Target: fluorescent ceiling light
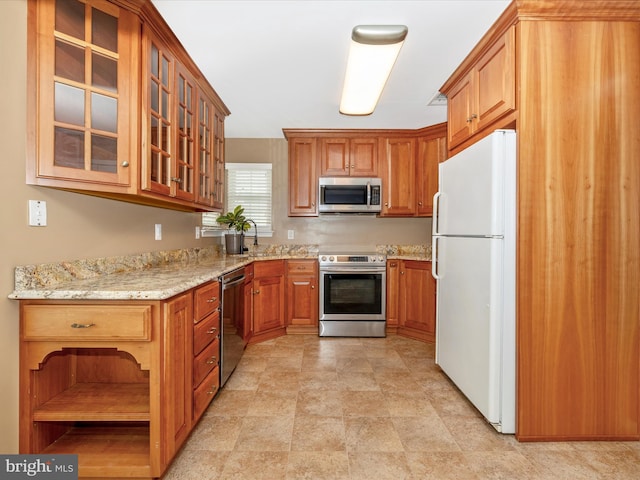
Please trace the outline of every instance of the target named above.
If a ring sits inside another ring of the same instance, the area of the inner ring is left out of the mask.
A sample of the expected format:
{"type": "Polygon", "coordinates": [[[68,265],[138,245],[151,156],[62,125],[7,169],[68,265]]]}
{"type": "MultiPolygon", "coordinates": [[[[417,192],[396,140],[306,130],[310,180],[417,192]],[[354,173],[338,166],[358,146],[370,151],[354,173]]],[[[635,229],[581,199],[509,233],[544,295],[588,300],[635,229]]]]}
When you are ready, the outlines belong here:
{"type": "Polygon", "coordinates": [[[353,30],[340,108],[340,113],[347,115],[367,115],[372,113],[379,99],[407,34],[408,28],[403,25],[358,25],[353,30]]]}

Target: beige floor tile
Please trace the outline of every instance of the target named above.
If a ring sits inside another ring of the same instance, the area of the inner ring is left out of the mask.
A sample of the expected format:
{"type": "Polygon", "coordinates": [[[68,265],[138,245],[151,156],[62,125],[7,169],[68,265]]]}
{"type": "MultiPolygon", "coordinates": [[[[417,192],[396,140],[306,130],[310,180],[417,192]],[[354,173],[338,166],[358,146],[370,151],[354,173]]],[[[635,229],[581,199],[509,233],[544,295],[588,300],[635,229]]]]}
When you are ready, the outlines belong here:
{"type": "Polygon", "coordinates": [[[637,480],[640,476],[640,442],[542,442],[520,443],[511,435],[501,435],[494,430],[434,362],[434,346],[403,337],[371,338],[321,338],[316,335],[291,335],[248,346],[239,366],[214,400],[162,480],[328,480],[496,480],[637,480]]]}
{"type": "Polygon", "coordinates": [[[343,416],[348,417],[389,417],[390,413],[385,402],[385,397],[381,391],[342,391],[341,396],[343,416]]]}
{"type": "Polygon", "coordinates": [[[185,446],[185,450],[208,451],[224,452],[225,451],[233,451],[243,423],[243,417],[235,417],[207,416],[201,420],[193,431],[188,442],[185,446]]]}
{"type": "Polygon", "coordinates": [[[228,479],[223,474],[225,464],[230,454],[229,452],[216,452],[184,449],[181,453],[174,461],[163,478],[163,480],[211,480],[228,479]]]}
{"type": "Polygon", "coordinates": [[[345,427],[342,416],[333,417],[323,416],[296,415],[294,423],[291,445],[291,451],[323,452],[334,451],[346,452],[345,435],[345,427]]]}
{"type": "Polygon", "coordinates": [[[405,452],[401,441],[390,418],[386,417],[353,417],[344,419],[346,436],[347,452],[405,452]]]}
{"type": "Polygon", "coordinates": [[[458,451],[445,452],[437,451],[435,452],[407,452],[408,463],[411,470],[411,480],[481,480],[468,464],[463,453],[458,451]]]}
{"type": "Polygon", "coordinates": [[[349,464],[348,457],[346,452],[290,452],[289,459],[286,475],[286,480],[348,480],[351,478],[349,474],[349,464]]]}
{"type": "Polygon", "coordinates": [[[267,416],[263,417],[245,417],[242,424],[235,446],[235,451],[268,452],[287,452],[290,450],[294,419],[294,416],[267,416]]]}
{"type": "Polygon", "coordinates": [[[444,424],[437,415],[433,414],[427,416],[413,417],[392,417],[392,423],[403,445],[405,451],[410,452],[438,452],[461,451],[459,446],[444,424]]]}
{"type": "Polygon", "coordinates": [[[296,409],[296,415],[338,416],[343,416],[343,411],[342,392],[335,390],[301,390],[298,394],[296,409]]]}
{"type": "Polygon", "coordinates": [[[294,415],[296,411],[296,407],[298,392],[290,390],[258,390],[255,394],[253,404],[247,409],[247,416],[275,416],[294,415]]]}
{"type": "Polygon", "coordinates": [[[350,479],[355,480],[403,480],[411,478],[411,471],[406,456],[404,452],[349,452],[350,479]]]}
{"type": "MultiPolygon", "coordinates": [[[[288,452],[275,452],[271,451],[261,452],[249,451],[251,452],[233,451],[228,457],[224,465],[223,471],[220,476],[220,480],[285,480],[289,456],[288,452]]],[[[191,477],[191,480],[200,480],[199,477],[191,477]]]]}
{"type": "Polygon", "coordinates": [[[231,390],[224,386],[219,392],[215,400],[205,412],[204,417],[215,415],[224,416],[243,416],[247,414],[249,408],[254,405],[255,390],[231,390]]]}

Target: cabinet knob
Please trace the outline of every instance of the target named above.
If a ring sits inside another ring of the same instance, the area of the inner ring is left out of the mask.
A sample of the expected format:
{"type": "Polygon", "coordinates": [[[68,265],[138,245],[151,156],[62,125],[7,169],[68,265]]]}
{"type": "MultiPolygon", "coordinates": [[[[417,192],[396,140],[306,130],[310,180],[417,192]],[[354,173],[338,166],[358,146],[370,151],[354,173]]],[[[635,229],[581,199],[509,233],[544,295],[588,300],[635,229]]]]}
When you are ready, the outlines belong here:
{"type": "Polygon", "coordinates": [[[471,123],[474,119],[478,118],[477,114],[473,114],[468,118],[466,119],[467,123],[471,123]]]}
{"type": "Polygon", "coordinates": [[[260,292],[260,290],[256,290],[252,293],[257,294],[261,293],[260,292]]]}
{"type": "Polygon", "coordinates": [[[422,202],[420,200],[418,203],[419,206],[422,206],[422,202]]]}
{"type": "Polygon", "coordinates": [[[385,207],[388,207],[388,202],[386,202],[384,203],[385,207]]]}
{"type": "Polygon", "coordinates": [[[311,289],[315,289],[315,285],[311,285],[311,289]]]}
{"type": "Polygon", "coordinates": [[[403,275],[406,273],[403,271],[401,271],[400,274],[403,275]]]}
{"type": "Polygon", "coordinates": [[[127,167],[129,166],[129,162],[127,161],[123,161],[121,164],[122,167],[127,167]]]}
{"type": "Polygon", "coordinates": [[[351,168],[355,168],[355,165],[353,164],[349,167],[351,168]]]}

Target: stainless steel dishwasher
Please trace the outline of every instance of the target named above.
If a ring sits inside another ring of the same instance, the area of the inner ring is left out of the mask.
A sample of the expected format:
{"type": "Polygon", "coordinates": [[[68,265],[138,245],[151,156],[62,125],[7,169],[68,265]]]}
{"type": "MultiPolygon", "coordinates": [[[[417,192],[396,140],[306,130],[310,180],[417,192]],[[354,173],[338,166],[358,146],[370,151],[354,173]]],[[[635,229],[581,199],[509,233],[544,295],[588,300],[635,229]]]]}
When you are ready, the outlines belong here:
{"type": "Polygon", "coordinates": [[[243,335],[244,309],[243,289],[245,277],[244,272],[244,268],[239,268],[221,276],[219,280],[221,284],[222,294],[221,306],[222,312],[221,326],[222,330],[221,341],[221,387],[225,384],[229,377],[236,367],[242,357],[246,344],[243,335]]]}

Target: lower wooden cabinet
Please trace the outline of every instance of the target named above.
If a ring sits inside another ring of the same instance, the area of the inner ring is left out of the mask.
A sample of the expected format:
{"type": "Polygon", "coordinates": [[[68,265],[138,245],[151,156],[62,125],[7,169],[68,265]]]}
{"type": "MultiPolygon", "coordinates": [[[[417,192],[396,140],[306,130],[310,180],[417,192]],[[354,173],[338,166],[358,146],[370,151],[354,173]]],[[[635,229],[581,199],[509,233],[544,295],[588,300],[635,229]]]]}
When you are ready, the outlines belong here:
{"type": "Polygon", "coordinates": [[[195,299],[201,298],[200,318],[194,315],[194,291],[188,291],[164,301],[24,300],[20,301],[20,454],[79,454],[79,477],[152,479],[161,477],[219,388],[219,295],[215,282],[195,291],[195,299]]]}
{"type": "Polygon", "coordinates": [[[254,277],[252,285],[253,303],[253,334],[249,342],[256,342],[265,340],[285,334],[285,287],[284,283],[285,271],[285,260],[266,260],[254,262],[254,277]]]}
{"type": "Polygon", "coordinates": [[[390,259],[387,263],[387,331],[419,340],[431,343],[435,342],[436,284],[431,274],[431,262],[427,261],[404,260],[390,259]]]}
{"type": "Polygon", "coordinates": [[[305,333],[318,334],[318,263],[316,259],[286,260],[286,284],[287,314],[286,329],[287,333],[305,333]]]}

